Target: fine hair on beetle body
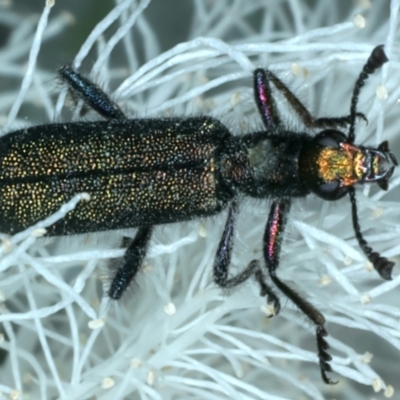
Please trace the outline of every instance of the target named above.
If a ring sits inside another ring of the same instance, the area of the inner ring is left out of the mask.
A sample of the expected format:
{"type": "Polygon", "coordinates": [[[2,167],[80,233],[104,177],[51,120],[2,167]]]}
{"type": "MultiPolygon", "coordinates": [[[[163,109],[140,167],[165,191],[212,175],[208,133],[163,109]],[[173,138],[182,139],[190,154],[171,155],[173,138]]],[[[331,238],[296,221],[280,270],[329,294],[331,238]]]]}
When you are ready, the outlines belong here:
{"type": "Polygon", "coordinates": [[[363,252],[383,279],[390,280],[394,264],[372,249],[363,237],[357,211],[355,184],[376,183],[385,191],[397,162],[385,140],[377,148],[355,144],[356,119],[367,120],[356,106],[366,79],[388,61],[382,46],[376,46],[367,60],[355,83],[350,102],[348,115],[315,119],[281,79],[270,70],[259,68],[253,72],[254,99],[264,128],[236,136],[218,119],[206,116],[163,118],[128,118],[116,103],[98,86],[68,65],[59,70],[60,77],[74,94],[82,99],[85,105],[102,116],[103,120],[40,125],[13,132],[0,139],[0,232],[15,234],[47,217],[78,193],[88,193],[91,200],[79,204],[63,218],[47,228],[47,236],[59,236],[133,228],[137,228],[134,238],[130,241],[108,290],[108,296],[116,301],[121,298],[143,265],[155,226],[214,216],[227,208],[226,221],[216,251],[213,267],[213,281],[222,289],[233,289],[251,278],[255,279],[262,295],[278,314],[281,306],[278,293],[291,301],[315,326],[318,359],[322,378],[325,383],[333,383],[327,374],[332,370],[324,316],[312,304],[279,278],[280,254],[287,220],[293,200],[314,194],[324,200],[333,201],[349,196],[355,236],[363,252]],[[230,272],[238,216],[242,197],[271,201],[270,209],[261,243],[263,258],[251,260],[247,266],[238,266],[239,272],[233,276],[230,272]],[[302,131],[291,131],[282,119],[272,89],[279,92],[307,128],[302,131]]]}

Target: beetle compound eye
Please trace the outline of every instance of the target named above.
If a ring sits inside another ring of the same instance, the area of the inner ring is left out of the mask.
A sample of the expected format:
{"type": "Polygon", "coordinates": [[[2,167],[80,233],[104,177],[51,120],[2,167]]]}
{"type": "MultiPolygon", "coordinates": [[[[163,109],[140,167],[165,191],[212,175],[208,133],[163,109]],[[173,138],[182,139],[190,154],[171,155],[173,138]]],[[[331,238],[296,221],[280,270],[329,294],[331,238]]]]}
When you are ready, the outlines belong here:
{"type": "Polygon", "coordinates": [[[325,130],[318,134],[315,139],[319,146],[334,148],[338,148],[340,147],[342,143],[347,141],[347,139],[346,135],[339,131],[335,130],[325,130]]]}
{"type": "Polygon", "coordinates": [[[322,198],[322,199],[332,201],[337,200],[341,198],[346,195],[348,191],[346,187],[342,186],[339,180],[329,182],[325,182],[315,186],[314,190],[313,190],[315,194],[322,198]]]}

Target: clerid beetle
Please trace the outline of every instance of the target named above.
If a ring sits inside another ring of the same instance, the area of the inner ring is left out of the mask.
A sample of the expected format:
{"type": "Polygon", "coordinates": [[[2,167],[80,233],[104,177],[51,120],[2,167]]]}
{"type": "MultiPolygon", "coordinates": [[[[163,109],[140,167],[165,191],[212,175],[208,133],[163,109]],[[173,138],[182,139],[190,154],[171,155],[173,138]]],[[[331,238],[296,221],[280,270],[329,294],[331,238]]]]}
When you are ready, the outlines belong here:
{"type": "Polygon", "coordinates": [[[390,280],[394,263],[374,252],[362,236],[357,214],[355,185],[375,182],[385,191],[397,162],[385,141],[376,148],[354,145],[356,118],[367,118],[356,110],[360,91],[369,75],[388,61],[382,46],[377,46],[372,52],[356,81],[352,96],[349,115],[336,118],[313,118],[300,101],[275,74],[268,70],[258,69],[254,70],[254,96],[265,130],[238,136],[233,135],[219,120],[206,116],[187,118],[128,119],[117,105],[96,85],[68,66],[61,68],[60,77],[84,103],[104,117],[104,121],[45,124],[16,131],[0,138],[0,232],[13,235],[52,214],[75,195],[84,192],[90,194],[90,201],[80,203],[62,219],[47,228],[47,236],[69,235],[126,228],[139,228],[126,252],[107,293],[111,299],[119,299],[142,266],[151,237],[153,226],[214,215],[228,207],[228,217],[216,252],[213,273],[215,283],[223,288],[232,288],[252,277],[259,283],[261,294],[279,311],[280,301],[266,278],[301,310],[316,326],[317,349],[322,377],[326,383],[332,383],[326,374],[331,370],[324,316],[277,276],[282,239],[292,199],[313,193],[325,200],[337,200],[348,194],[350,198],[353,228],[360,247],[383,279],[390,280]],[[264,261],[254,260],[240,273],[233,277],[229,274],[239,199],[244,196],[273,201],[262,241],[264,261]],[[285,98],[307,127],[322,129],[315,137],[303,132],[289,131],[281,120],[271,90],[271,83],[285,98]]]}

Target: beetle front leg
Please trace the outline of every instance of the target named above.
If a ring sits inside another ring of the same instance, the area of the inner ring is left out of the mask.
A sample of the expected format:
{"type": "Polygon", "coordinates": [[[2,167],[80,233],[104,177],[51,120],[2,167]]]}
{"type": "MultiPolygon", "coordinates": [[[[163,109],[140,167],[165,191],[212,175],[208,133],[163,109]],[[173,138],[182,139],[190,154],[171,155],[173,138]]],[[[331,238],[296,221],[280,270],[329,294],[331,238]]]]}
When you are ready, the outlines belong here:
{"type": "Polygon", "coordinates": [[[255,99],[258,109],[264,124],[266,128],[278,127],[281,123],[279,115],[272,93],[267,76],[268,71],[261,69],[255,69],[253,76],[253,84],[255,99]]]}
{"type": "Polygon", "coordinates": [[[298,307],[316,326],[316,332],[318,355],[321,373],[324,382],[330,384],[334,383],[327,377],[326,372],[332,371],[329,361],[331,361],[331,355],[327,352],[329,346],[325,339],[327,332],[324,326],[325,322],[324,316],[311,304],[278,278],[276,272],[279,265],[279,260],[282,240],[287,218],[290,208],[290,200],[281,200],[273,202],[270,212],[264,236],[264,255],[268,271],[271,279],[278,289],[298,307]]]}
{"type": "Polygon", "coordinates": [[[214,282],[220,287],[228,289],[236,287],[254,275],[260,286],[260,295],[267,298],[268,303],[273,303],[275,311],[274,314],[278,314],[280,307],[280,303],[278,298],[270,287],[265,283],[263,273],[261,270],[259,261],[255,260],[251,261],[245,270],[235,276],[229,278],[229,267],[231,260],[234,237],[234,229],[238,213],[238,206],[234,201],[229,209],[227,221],[217,251],[213,270],[214,282]]]}
{"type": "MultiPolygon", "coordinates": [[[[272,72],[268,70],[265,70],[265,79],[269,81],[273,82],[274,86],[280,91],[306,126],[316,128],[335,128],[339,126],[345,126],[352,123],[352,116],[350,115],[342,117],[324,118],[314,118],[312,115],[294,93],[272,72]]],[[[357,113],[354,115],[367,121],[367,119],[363,113],[357,113]]]]}

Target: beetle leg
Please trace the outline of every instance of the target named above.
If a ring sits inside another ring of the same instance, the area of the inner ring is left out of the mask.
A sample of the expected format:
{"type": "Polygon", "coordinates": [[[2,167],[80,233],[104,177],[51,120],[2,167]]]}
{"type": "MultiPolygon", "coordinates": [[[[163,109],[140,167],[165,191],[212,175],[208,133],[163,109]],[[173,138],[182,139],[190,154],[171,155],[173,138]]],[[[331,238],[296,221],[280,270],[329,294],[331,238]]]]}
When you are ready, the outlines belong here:
{"type": "MultiPolygon", "coordinates": [[[[360,91],[369,75],[373,73],[385,63],[389,61],[383,49],[383,44],[374,48],[363,69],[358,78],[353,91],[351,102],[350,113],[348,116],[328,118],[314,118],[293,92],[271,71],[265,69],[265,81],[271,80],[276,88],[282,93],[306,126],[317,128],[334,128],[336,127],[350,125],[348,137],[350,144],[354,142],[355,119],[358,117],[369,123],[364,113],[356,112],[356,108],[360,91]]],[[[264,121],[263,112],[259,109],[264,121]]],[[[269,94],[270,97],[270,89],[269,94]]]]}
{"type": "MultiPolygon", "coordinates": [[[[265,70],[265,79],[272,81],[274,85],[283,95],[306,126],[316,128],[328,128],[326,127],[334,128],[339,126],[343,127],[351,123],[352,119],[351,115],[346,116],[342,117],[324,118],[314,118],[304,105],[292,91],[272,72],[268,70],[265,70]]],[[[367,119],[363,113],[356,113],[356,116],[363,119],[368,123],[367,119]]]]}
{"type": "Polygon", "coordinates": [[[273,97],[267,76],[269,71],[261,69],[256,69],[253,74],[254,80],[254,94],[256,103],[260,114],[264,124],[266,128],[276,127],[281,125],[279,114],[273,97]]]}
{"type": "Polygon", "coordinates": [[[276,272],[279,265],[279,259],[282,240],[287,218],[290,208],[290,200],[273,201],[270,212],[264,235],[264,255],[268,271],[271,279],[278,289],[298,307],[316,326],[316,332],[318,355],[321,373],[323,379],[325,383],[334,383],[327,377],[326,372],[332,372],[330,364],[331,356],[327,351],[329,346],[325,339],[327,332],[324,326],[325,322],[324,316],[311,304],[278,278],[276,272]]]}
{"type": "Polygon", "coordinates": [[[259,283],[261,288],[260,293],[261,296],[266,296],[268,302],[274,304],[275,314],[279,313],[280,305],[279,300],[270,287],[265,283],[263,274],[261,270],[259,261],[255,260],[251,261],[245,270],[235,276],[229,278],[228,276],[232,253],[234,234],[234,228],[238,212],[237,204],[233,202],[229,209],[227,221],[217,251],[215,260],[213,273],[214,277],[214,282],[221,287],[228,289],[236,287],[247,280],[253,275],[259,283]]]}
{"type": "Polygon", "coordinates": [[[76,94],[91,108],[107,119],[125,119],[126,117],[115,102],[113,102],[105,92],[101,88],[69,66],[64,66],[59,70],[59,74],[62,80],[66,82],[70,88],[76,94]]]}
{"type": "Polygon", "coordinates": [[[139,228],[133,240],[123,256],[122,263],[111,283],[108,293],[109,297],[114,300],[120,299],[123,293],[130,284],[141,267],[151,236],[152,230],[152,226],[139,227],[139,228]]]}

